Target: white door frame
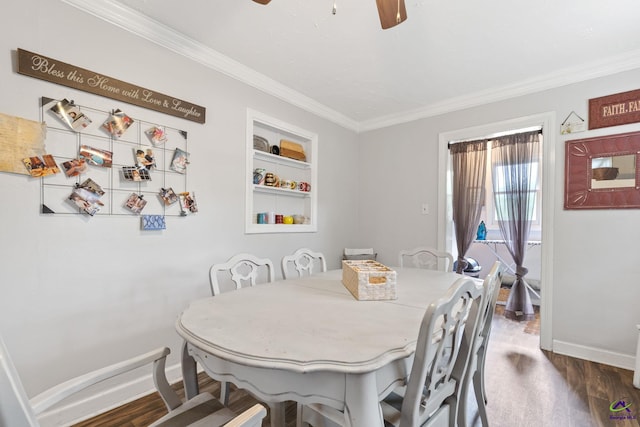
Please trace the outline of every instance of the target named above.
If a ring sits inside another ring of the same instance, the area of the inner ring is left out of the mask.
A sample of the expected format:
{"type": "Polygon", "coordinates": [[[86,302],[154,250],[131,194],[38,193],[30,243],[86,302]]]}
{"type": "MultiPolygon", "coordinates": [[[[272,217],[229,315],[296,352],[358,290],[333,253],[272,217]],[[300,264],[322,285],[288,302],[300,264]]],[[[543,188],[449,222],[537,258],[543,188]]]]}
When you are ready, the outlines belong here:
{"type": "Polygon", "coordinates": [[[553,275],[553,224],[555,176],[555,168],[556,116],[555,112],[549,112],[478,126],[440,133],[439,138],[438,211],[438,224],[444,224],[438,228],[438,247],[443,248],[451,252],[453,231],[452,222],[452,216],[447,177],[450,173],[450,166],[448,145],[449,141],[479,139],[508,130],[525,128],[535,126],[542,126],[543,140],[542,210],[541,224],[542,228],[541,267],[540,348],[553,351],[552,315],[553,275]]]}

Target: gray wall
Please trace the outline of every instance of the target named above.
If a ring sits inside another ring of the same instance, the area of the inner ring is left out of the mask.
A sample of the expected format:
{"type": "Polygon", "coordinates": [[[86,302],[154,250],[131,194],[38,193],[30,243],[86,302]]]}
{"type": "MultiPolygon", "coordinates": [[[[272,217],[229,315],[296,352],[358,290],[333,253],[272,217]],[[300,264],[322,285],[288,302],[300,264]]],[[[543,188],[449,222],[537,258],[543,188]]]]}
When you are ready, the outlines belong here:
{"type": "Polygon", "coordinates": [[[134,36],[58,1],[29,0],[4,4],[0,20],[0,80],[1,84],[0,113],[39,121],[39,97],[65,98],[106,111],[119,107],[132,116],[188,131],[191,156],[187,186],[197,194],[199,213],[187,218],[167,217],[167,229],[160,233],[141,232],[138,217],[47,216],[39,214],[40,182],[25,175],[0,173],[0,315],[0,331],[15,359],[29,395],[93,367],[99,367],[160,345],[171,345],[173,354],[169,364],[177,362],[178,339],[173,321],[190,300],[209,295],[208,268],[213,262],[223,262],[236,252],[250,252],[278,263],[282,256],[304,246],[326,253],[330,268],[338,268],[342,247],[357,245],[358,204],[357,198],[358,150],[356,134],[134,36]],[[249,107],[319,135],[319,158],[318,233],[244,235],[245,153],[246,111],[249,107]],[[14,54],[18,47],[207,107],[207,124],[198,124],[17,74],[14,54]]]}
{"type": "MultiPolygon", "coordinates": [[[[563,209],[564,183],[564,141],[640,130],[640,125],[635,124],[602,129],[569,135],[561,135],[559,125],[573,109],[584,118],[588,118],[588,99],[635,89],[640,78],[640,69],[538,93],[370,132],[360,135],[361,147],[360,179],[362,223],[361,235],[377,248],[381,262],[395,263],[398,251],[404,247],[424,245],[437,246],[438,228],[436,204],[438,197],[438,134],[549,112],[555,113],[553,160],[555,164],[554,202],[543,207],[553,220],[554,256],[549,265],[553,270],[552,282],[546,285],[552,287],[551,322],[554,350],[589,359],[632,368],[637,338],[636,324],[640,323],[640,289],[637,279],[640,268],[637,262],[640,213],[638,209],[572,211],[563,209]],[[420,215],[420,207],[425,201],[432,207],[430,215],[420,215]]],[[[546,158],[545,166],[553,159],[546,158]]]]}

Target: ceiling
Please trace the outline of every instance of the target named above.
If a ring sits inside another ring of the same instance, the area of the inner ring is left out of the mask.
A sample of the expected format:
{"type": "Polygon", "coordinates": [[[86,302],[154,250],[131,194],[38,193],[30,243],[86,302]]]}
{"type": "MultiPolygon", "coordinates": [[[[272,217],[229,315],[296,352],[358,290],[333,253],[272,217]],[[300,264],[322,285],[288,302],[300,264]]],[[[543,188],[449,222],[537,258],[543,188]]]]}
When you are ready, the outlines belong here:
{"type": "Polygon", "coordinates": [[[62,0],[209,66],[357,131],[366,130],[559,86],[574,82],[640,67],[640,2],[636,0],[553,0],[531,1],[515,0],[468,1],[406,0],[408,21],[388,30],[381,30],[375,0],[336,0],[337,14],[332,14],[334,0],[274,0],[266,6],[247,0],[62,0]]]}

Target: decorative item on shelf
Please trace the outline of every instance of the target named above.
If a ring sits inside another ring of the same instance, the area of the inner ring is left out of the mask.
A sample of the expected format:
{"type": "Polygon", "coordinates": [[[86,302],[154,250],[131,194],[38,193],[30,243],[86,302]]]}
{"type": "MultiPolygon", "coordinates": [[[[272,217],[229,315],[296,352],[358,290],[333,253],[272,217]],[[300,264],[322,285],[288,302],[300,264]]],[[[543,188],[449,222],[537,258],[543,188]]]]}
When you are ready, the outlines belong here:
{"type": "Polygon", "coordinates": [[[302,215],[293,215],[293,223],[296,224],[304,224],[306,217],[302,215]]]}
{"type": "Polygon", "coordinates": [[[253,177],[253,183],[257,185],[261,185],[264,184],[266,170],[262,168],[257,168],[254,170],[253,177]]]}
{"type": "Polygon", "coordinates": [[[310,191],[310,184],[307,182],[300,182],[299,181],[298,186],[299,191],[308,192],[310,191]]]}
{"type": "Polygon", "coordinates": [[[476,240],[486,240],[486,236],[487,232],[486,226],[484,222],[485,221],[481,221],[478,227],[477,233],[476,240]]]}
{"type": "Polygon", "coordinates": [[[280,155],[280,150],[278,146],[276,145],[272,145],[270,149],[272,154],[276,155],[280,155]]]}
{"type": "Polygon", "coordinates": [[[264,184],[267,186],[275,187],[276,185],[277,178],[273,173],[269,172],[268,171],[265,175],[265,179],[264,184]]]}
{"type": "Polygon", "coordinates": [[[283,224],[283,215],[281,214],[276,214],[275,217],[275,223],[278,224],[283,224]]]}
{"type": "Polygon", "coordinates": [[[298,185],[297,181],[291,180],[279,180],[279,186],[284,189],[291,190],[296,190],[298,185]]]}
{"type": "Polygon", "coordinates": [[[392,300],[397,299],[396,288],[396,272],[388,267],[374,260],[342,260],[342,283],[352,294],[358,300],[392,300]]]}
{"type": "Polygon", "coordinates": [[[283,218],[283,223],[286,224],[292,224],[294,223],[294,219],[293,216],[287,215],[286,214],[283,218]]]}
{"type": "Polygon", "coordinates": [[[619,168],[615,167],[601,167],[592,169],[593,177],[596,181],[609,180],[613,180],[617,178],[619,172],[619,168]]]}
{"type": "Polygon", "coordinates": [[[268,140],[263,137],[254,134],[253,139],[253,149],[269,153],[269,145],[268,140]]]}
{"type": "Polygon", "coordinates": [[[286,157],[296,160],[306,162],[306,156],[303,148],[301,144],[283,139],[280,139],[280,155],[286,157]]]}
{"type": "Polygon", "coordinates": [[[260,224],[267,224],[268,222],[268,218],[267,213],[258,213],[257,216],[257,223],[260,224]]]}

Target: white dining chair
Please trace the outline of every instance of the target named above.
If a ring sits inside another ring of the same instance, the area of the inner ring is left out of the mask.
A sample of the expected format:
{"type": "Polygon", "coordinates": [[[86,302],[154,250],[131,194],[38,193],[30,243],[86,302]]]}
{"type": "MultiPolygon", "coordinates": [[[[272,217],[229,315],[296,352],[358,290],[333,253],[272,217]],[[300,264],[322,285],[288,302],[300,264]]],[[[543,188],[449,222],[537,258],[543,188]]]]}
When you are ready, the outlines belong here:
{"type": "Polygon", "coordinates": [[[323,254],[319,252],[315,252],[307,248],[302,248],[297,250],[291,255],[287,255],[282,258],[281,263],[283,278],[288,279],[294,277],[302,277],[305,275],[312,275],[315,271],[326,272],[327,270],[326,260],[323,254]]]}
{"type": "MultiPolygon", "coordinates": [[[[445,296],[428,307],[422,319],[411,369],[405,386],[396,388],[387,396],[382,396],[381,409],[385,422],[385,426],[404,427],[431,426],[455,427],[459,392],[469,357],[471,341],[483,301],[484,291],[472,278],[460,278],[450,288],[445,296]]],[[[349,426],[345,413],[321,404],[304,405],[298,419],[301,426],[334,425],[349,426]]]]}
{"type": "Polygon", "coordinates": [[[411,266],[417,268],[422,268],[449,272],[453,271],[453,265],[454,261],[453,257],[450,253],[436,250],[436,249],[428,247],[417,247],[417,248],[406,250],[401,250],[399,253],[398,264],[401,269],[404,265],[405,260],[411,262],[411,266]]]}
{"type": "Polygon", "coordinates": [[[153,378],[157,389],[168,410],[167,414],[155,422],[149,427],[159,427],[199,425],[214,426],[259,427],[266,414],[266,409],[258,403],[239,415],[224,406],[209,393],[202,393],[184,403],[166,380],[165,369],[166,358],[170,351],[169,348],[164,347],[88,373],[61,383],[29,399],[27,395],[2,337],[0,335],[0,426],[15,427],[39,427],[40,423],[38,416],[48,409],[67,398],[100,382],[148,365],[153,365],[153,378]]]}
{"type": "MultiPolygon", "coordinates": [[[[252,254],[246,253],[241,253],[233,256],[224,263],[211,265],[209,273],[211,290],[213,296],[220,295],[221,289],[219,275],[226,274],[230,280],[234,285],[236,290],[241,288],[245,285],[254,286],[260,283],[270,283],[274,281],[275,277],[275,269],[271,260],[266,258],[259,258],[252,254]]],[[[284,403],[269,403],[271,410],[271,416],[272,422],[284,414],[284,403]]],[[[228,407],[230,391],[230,386],[228,382],[221,381],[220,401],[228,407]]]]}
{"type": "Polygon", "coordinates": [[[209,273],[211,290],[213,296],[219,295],[221,291],[219,276],[222,273],[226,274],[234,284],[236,289],[240,289],[245,284],[253,286],[260,282],[260,277],[267,277],[263,282],[274,282],[274,266],[271,260],[264,258],[259,258],[254,255],[247,253],[241,253],[231,257],[229,260],[224,263],[211,265],[209,273]],[[263,269],[266,269],[266,276],[260,276],[263,269]]]}
{"type": "MultiPolygon", "coordinates": [[[[221,292],[220,280],[219,275],[224,274],[232,281],[236,289],[241,289],[245,283],[253,287],[261,281],[259,280],[261,271],[266,269],[266,279],[264,282],[274,282],[274,266],[271,260],[264,258],[259,258],[252,254],[246,253],[241,253],[233,256],[224,263],[217,264],[213,264],[210,268],[209,274],[211,291],[213,296],[219,295],[221,292]]],[[[220,399],[225,406],[228,406],[229,396],[229,383],[225,382],[221,382],[221,386],[220,399]]]]}
{"type": "Polygon", "coordinates": [[[458,425],[462,427],[467,426],[467,398],[471,387],[474,388],[478,410],[483,427],[489,426],[486,408],[487,401],[485,387],[484,376],[486,357],[492,322],[502,279],[502,264],[497,260],[484,280],[483,285],[485,295],[474,337],[467,370],[465,374],[462,387],[458,417],[458,425]]]}

